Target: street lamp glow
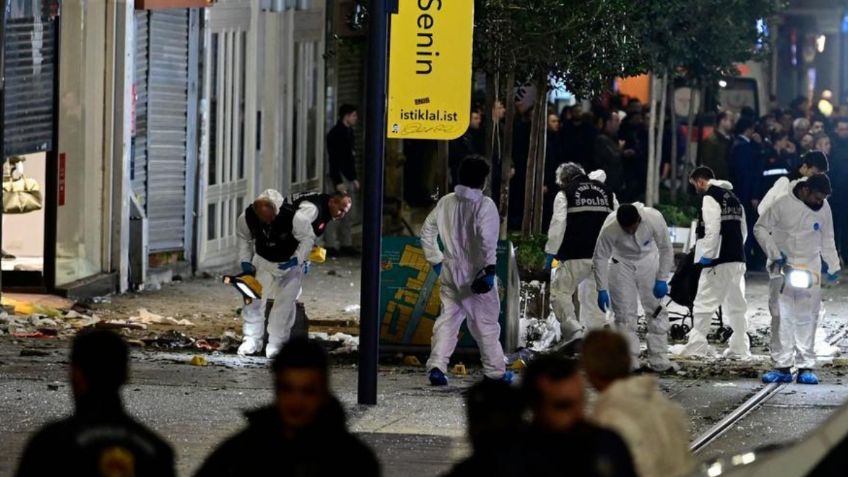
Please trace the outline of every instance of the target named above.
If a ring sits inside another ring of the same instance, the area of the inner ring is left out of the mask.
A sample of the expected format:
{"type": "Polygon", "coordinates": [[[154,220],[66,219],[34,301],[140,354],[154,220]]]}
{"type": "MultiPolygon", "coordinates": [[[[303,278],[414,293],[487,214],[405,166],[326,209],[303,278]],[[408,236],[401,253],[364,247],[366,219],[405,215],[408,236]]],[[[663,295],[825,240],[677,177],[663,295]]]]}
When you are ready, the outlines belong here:
{"type": "Polygon", "coordinates": [[[724,80],[719,80],[719,82],[718,83],[721,88],[726,88],[727,86],[727,82],[724,80]]]}
{"type": "Polygon", "coordinates": [[[826,45],[826,36],[824,35],[819,35],[816,39],[816,49],[818,53],[823,53],[825,49],[826,45]]]}

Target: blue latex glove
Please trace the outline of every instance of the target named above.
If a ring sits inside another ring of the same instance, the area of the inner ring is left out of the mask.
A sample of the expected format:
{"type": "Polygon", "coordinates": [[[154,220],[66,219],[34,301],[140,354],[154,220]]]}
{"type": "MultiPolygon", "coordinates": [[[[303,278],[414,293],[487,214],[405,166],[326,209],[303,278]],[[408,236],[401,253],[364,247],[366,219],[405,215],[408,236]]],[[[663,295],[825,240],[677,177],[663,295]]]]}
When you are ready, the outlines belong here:
{"type": "Polygon", "coordinates": [[[610,298],[609,294],[607,290],[598,290],[598,296],[597,303],[598,301],[598,306],[603,312],[607,312],[610,307],[610,298]]]}
{"type": "Polygon", "coordinates": [[[483,280],[490,289],[494,288],[495,282],[495,276],[494,274],[491,274],[483,276],[483,280]]]}
{"type": "Polygon", "coordinates": [[[477,278],[472,282],[471,287],[472,292],[476,294],[483,294],[487,293],[493,289],[495,285],[496,270],[494,265],[490,265],[479,272],[477,278]]]}
{"type": "Polygon", "coordinates": [[[555,261],[555,256],[553,255],[547,254],[544,266],[544,270],[547,272],[551,272],[553,264],[554,259],[555,261]]]}
{"type": "Polygon", "coordinates": [[[248,262],[241,262],[240,265],[243,272],[243,273],[255,276],[256,272],[256,268],[255,267],[252,263],[248,262]]]}
{"type": "Polygon", "coordinates": [[[298,265],[298,259],[295,257],[291,257],[288,261],[281,263],[278,265],[278,269],[282,271],[286,271],[298,265]]]}
{"type": "Polygon", "coordinates": [[[787,257],[782,251],[779,258],[774,261],[775,265],[776,264],[780,267],[782,267],[786,266],[787,262],[787,257]]]}
{"type": "Polygon", "coordinates": [[[657,280],[654,285],[653,294],[655,298],[660,299],[666,296],[669,291],[669,287],[667,282],[662,280],[657,280]]]}
{"type": "Polygon", "coordinates": [[[827,280],[829,283],[834,284],[839,280],[840,276],[840,272],[838,271],[833,273],[828,273],[826,274],[827,280]]]}
{"type": "Polygon", "coordinates": [[[699,261],[698,263],[703,266],[709,266],[713,263],[713,259],[708,258],[706,257],[702,257],[699,261]]]}
{"type": "Polygon", "coordinates": [[[311,261],[305,261],[303,265],[303,273],[304,275],[308,274],[311,269],[311,261]]]}
{"type": "Polygon", "coordinates": [[[438,264],[431,265],[432,270],[434,271],[437,277],[441,275],[442,269],[442,263],[438,263],[438,264]]]}

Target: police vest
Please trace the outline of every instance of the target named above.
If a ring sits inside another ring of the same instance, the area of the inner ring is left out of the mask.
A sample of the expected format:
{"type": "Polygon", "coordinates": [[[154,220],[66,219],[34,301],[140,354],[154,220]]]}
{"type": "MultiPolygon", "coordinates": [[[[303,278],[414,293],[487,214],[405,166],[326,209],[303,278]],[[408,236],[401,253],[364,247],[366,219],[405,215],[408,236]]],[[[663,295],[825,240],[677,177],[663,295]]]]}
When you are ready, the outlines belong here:
{"type": "Polygon", "coordinates": [[[302,202],[309,202],[315,205],[319,212],[317,217],[312,223],[313,232],[317,238],[322,235],[327,225],[332,219],[328,206],[329,194],[305,194],[289,198],[281,207],[277,216],[271,224],[265,224],[259,218],[252,203],[245,211],[246,222],[254,240],[255,252],[264,259],[277,263],[288,261],[294,254],[299,244],[298,240],[293,236],[293,219],[302,202]]]}
{"type": "MultiPolygon", "coordinates": [[[[743,208],[739,200],[732,191],[711,185],[705,195],[713,198],[721,208],[720,241],[720,248],[718,257],[714,258],[710,266],[714,266],[723,263],[745,262],[744,242],[742,232],[743,208]]],[[[705,228],[702,209],[699,213],[699,220],[696,235],[699,240],[705,237],[705,228]]]]}
{"type": "Polygon", "coordinates": [[[605,184],[582,175],[569,182],[563,191],[567,201],[567,211],[566,228],[564,236],[556,257],[559,261],[578,259],[587,259],[593,257],[596,242],[606,218],[613,210],[614,199],[613,195],[605,184]]]}

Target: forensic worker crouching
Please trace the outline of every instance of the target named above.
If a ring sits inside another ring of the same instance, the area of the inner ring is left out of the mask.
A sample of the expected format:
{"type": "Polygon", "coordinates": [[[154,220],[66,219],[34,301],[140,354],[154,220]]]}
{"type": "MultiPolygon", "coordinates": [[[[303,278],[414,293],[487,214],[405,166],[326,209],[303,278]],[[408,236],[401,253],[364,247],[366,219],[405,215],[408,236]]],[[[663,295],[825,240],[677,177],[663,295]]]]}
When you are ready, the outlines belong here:
{"type": "Polygon", "coordinates": [[[239,260],[243,272],[255,276],[262,286],[263,292],[261,299],[255,300],[243,307],[242,312],[244,339],[237,352],[241,355],[252,355],[262,351],[265,331],[265,312],[267,299],[275,300],[268,320],[267,331],[268,339],[265,353],[268,358],[274,357],[288,340],[295,321],[296,301],[300,295],[304,276],[309,270],[308,258],[317,238],[323,234],[329,222],[343,218],[351,209],[351,199],[346,193],[297,195],[285,201],[279,191],[268,189],[257,197],[255,201],[239,217],[236,225],[239,242],[239,260]]]}
{"type": "Polygon", "coordinates": [[[764,374],[762,380],[767,383],[792,381],[791,367],[796,366],[798,370],[797,382],[803,384],[818,384],[818,379],[812,369],[816,367],[815,337],[821,304],[821,291],[822,277],[834,283],[838,278],[840,263],[835,244],[831,209],[826,199],[831,193],[830,181],[824,174],[818,174],[795,184],[791,193],[781,197],[758,219],[754,230],[756,238],[768,256],[770,268],[782,270],[784,281],[779,293],[779,317],[773,324],[771,332],[778,339],[772,339],[771,356],[775,369],[764,374]]]}
{"type": "Polygon", "coordinates": [[[605,312],[612,306],[616,326],[629,341],[634,369],[639,367],[640,344],[637,333],[638,307],[640,302],[646,315],[647,327],[647,367],[656,372],[663,372],[672,369],[673,365],[667,356],[669,323],[667,311],[660,300],[668,294],[668,281],[673,263],[673,251],[667,224],[661,213],[656,210],[638,203],[621,205],[616,212],[609,215],[598,237],[593,259],[596,285],[598,290],[598,306],[605,312]]]}

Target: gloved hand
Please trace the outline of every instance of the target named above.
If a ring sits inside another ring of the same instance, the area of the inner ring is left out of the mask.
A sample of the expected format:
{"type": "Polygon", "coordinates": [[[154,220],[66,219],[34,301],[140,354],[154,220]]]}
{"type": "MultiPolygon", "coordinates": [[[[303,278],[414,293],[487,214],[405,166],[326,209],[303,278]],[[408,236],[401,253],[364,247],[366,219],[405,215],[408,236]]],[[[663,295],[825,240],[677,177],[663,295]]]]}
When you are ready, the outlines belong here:
{"type": "Polygon", "coordinates": [[[472,282],[471,289],[474,294],[483,294],[487,293],[493,289],[495,284],[496,269],[494,265],[489,265],[477,273],[477,278],[472,282]]]}
{"type": "Polygon", "coordinates": [[[713,263],[713,259],[705,257],[703,257],[699,260],[698,264],[702,265],[703,266],[709,266],[713,263]]]}
{"type": "Polygon", "coordinates": [[[660,299],[666,296],[669,291],[669,287],[667,282],[662,280],[657,280],[654,285],[653,294],[655,298],[660,299]]]}
{"type": "Polygon", "coordinates": [[[437,263],[439,264],[435,264],[431,265],[432,270],[434,271],[437,277],[438,277],[441,275],[442,269],[442,263],[437,263]]]}
{"type": "Polygon", "coordinates": [[[840,273],[838,270],[837,272],[831,273],[827,273],[826,275],[827,281],[831,284],[836,284],[838,281],[840,277],[840,273]]]}
{"type": "Polygon", "coordinates": [[[254,276],[256,275],[256,269],[254,265],[252,263],[248,262],[241,262],[240,265],[243,273],[254,276]]]}
{"type": "Polygon", "coordinates": [[[544,270],[547,272],[551,272],[553,264],[554,259],[555,261],[555,256],[553,255],[547,254],[544,266],[544,270]]]}
{"type": "Polygon", "coordinates": [[[282,271],[286,271],[298,265],[298,261],[297,257],[293,257],[288,260],[288,261],[280,263],[277,268],[282,271]]]}
{"type": "Polygon", "coordinates": [[[787,257],[782,251],[779,258],[774,260],[773,263],[779,266],[779,267],[783,267],[786,266],[787,262],[787,257]]]}
{"type": "Polygon", "coordinates": [[[308,274],[311,269],[311,261],[309,261],[307,260],[303,265],[303,273],[304,275],[308,274]]]}
{"type": "Polygon", "coordinates": [[[605,313],[609,310],[611,301],[610,300],[610,296],[607,290],[599,290],[598,293],[598,299],[597,297],[598,307],[605,313]]]}

